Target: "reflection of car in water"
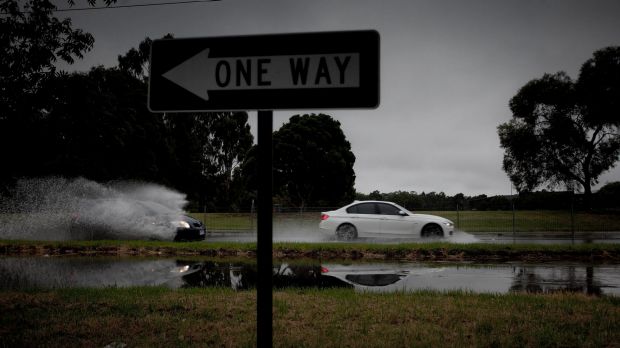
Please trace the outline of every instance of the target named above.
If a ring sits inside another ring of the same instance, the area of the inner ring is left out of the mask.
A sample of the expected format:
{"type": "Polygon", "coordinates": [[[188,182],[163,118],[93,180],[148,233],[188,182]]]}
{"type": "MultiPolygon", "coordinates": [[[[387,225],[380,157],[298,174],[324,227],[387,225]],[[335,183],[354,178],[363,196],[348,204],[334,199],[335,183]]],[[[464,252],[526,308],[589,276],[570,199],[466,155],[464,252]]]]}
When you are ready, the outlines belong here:
{"type": "MultiPolygon", "coordinates": [[[[401,291],[407,290],[406,282],[409,277],[418,275],[441,272],[443,268],[429,269],[400,268],[393,265],[380,265],[376,264],[366,265],[355,264],[351,265],[327,264],[296,264],[282,263],[273,265],[273,288],[299,287],[324,288],[354,288],[358,290],[401,291]]],[[[243,290],[256,288],[258,276],[255,265],[207,261],[203,262],[190,262],[178,261],[177,263],[184,268],[183,287],[229,287],[236,290],[243,290]]]]}
{"type": "Polygon", "coordinates": [[[332,277],[344,282],[352,285],[357,288],[374,287],[382,287],[396,283],[405,278],[410,273],[406,270],[402,270],[389,268],[378,267],[374,265],[365,267],[363,266],[357,265],[353,267],[344,265],[331,265],[327,264],[322,266],[322,274],[327,277],[332,277]]]}
{"type": "Polygon", "coordinates": [[[322,275],[326,278],[332,278],[344,283],[348,284],[357,290],[366,291],[403,291],[408,290],[408,279],[412,277],[432,274],[443,271],[443,268],[405,268],[392,264],[354,264],[350,265],[332,264],[324,264],[322,267],[322,275]]]}
{"type": "MultiPolygon", "coordinates": [[[[229,287],[236,290],[243,290],[256,288],[258,275],[256,265],[242,264],[208,261],[195,263],[190,262],[178,261],[177,264],[183,265],[185,274],[182,278],[185,283],[184,287],[229,287]]],[[[299,287],[352,287],[351,285],[332,277],[326,277],[321,274],[321,266],[318,264],[293,264],[284,263],[280,264],[275,264],[273,270],[273,288],[299,287]]]]}
{"type": "Polygon", "coordinates": [[[358,237],[442,237],[452,235],[454,230],[453,222],[442,217],[424,214],[415,214],[392,202],[378,201],[355,201],[355,202],[336,210],[321,213],[321,221],[319,226],[322,231],[341,240],[352,240],[358,237]]]}

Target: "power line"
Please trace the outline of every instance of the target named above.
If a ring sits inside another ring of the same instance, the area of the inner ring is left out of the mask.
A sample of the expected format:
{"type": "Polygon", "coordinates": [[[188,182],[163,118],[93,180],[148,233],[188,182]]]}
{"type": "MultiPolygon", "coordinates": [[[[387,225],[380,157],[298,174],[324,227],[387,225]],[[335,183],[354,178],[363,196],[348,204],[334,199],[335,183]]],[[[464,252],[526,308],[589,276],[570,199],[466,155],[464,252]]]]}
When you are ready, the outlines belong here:
{"type": "MultiPolygon", "coordinates": [[[[56,9],[51,12],[61,12],[84,11],[98,10],[115,9],[124,8],[145,7],[160,6],[175,5],[179,5],[195,3],[199,3],[216,2],[222,0],[182,0],[180,1],[175,1],[156,3],[135,4],[129,5],[103,6],[98,6],[75,8],[70,8],[56,9]]],[[[31,13],[30,11],[19,12],[25,14],[31,13]]],[[[5,15],[7,13],[0,13],[1,15],[5,15]]]]}
{"type": "Polygon", "coordinates": [[[136,4],[128,5],[105,6],[95,7],[70,8],[62,9],[57,9],[53,12],[62,12],[79,11],[98,10],[111,9],[124,8],[143,7],[160,6],[185,4],[196,3],[213,2],[221,0],[186,0],[182,1],[176,1],[157,3],[136,4]]]}

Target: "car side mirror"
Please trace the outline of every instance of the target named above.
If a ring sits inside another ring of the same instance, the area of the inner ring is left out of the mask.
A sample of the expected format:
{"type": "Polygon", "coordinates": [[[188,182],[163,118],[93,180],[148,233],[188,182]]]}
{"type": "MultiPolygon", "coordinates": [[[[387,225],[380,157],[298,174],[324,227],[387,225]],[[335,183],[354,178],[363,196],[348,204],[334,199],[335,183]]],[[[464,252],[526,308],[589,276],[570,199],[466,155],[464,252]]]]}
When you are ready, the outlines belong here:
{"type": "Polygon", "coordinates": [[[398,213],[400,216],[408,216],[408,214],[401,210],[399,210],[398,213]]]}

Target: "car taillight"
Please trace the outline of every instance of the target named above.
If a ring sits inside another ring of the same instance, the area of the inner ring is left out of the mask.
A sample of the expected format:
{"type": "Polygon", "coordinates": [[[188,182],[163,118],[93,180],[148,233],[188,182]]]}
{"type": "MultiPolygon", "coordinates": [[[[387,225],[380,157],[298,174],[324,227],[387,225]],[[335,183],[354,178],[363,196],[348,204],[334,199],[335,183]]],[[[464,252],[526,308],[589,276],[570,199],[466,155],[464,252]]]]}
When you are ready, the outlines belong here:
{"type": "Polygon", "coordinates": [[[327,214],[322,214],[321,216],[321,220],[323,221],[328,219],[329,217],[329,215],[327,214]]]}
{"type": "Polygon", "coordinates": [[[321,273],[327,273],[330,271],[325,267],[321,267],[321,273]]]}

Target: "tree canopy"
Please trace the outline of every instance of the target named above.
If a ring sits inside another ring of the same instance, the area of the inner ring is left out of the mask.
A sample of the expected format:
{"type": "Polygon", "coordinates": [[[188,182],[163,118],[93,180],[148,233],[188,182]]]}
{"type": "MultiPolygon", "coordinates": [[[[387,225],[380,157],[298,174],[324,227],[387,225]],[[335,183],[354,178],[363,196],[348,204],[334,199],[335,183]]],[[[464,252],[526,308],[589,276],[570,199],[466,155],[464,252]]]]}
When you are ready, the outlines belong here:
{"type": "Polygon", "coordinates": [[[532,191],[539,187],[550,187],[563,186],[569,189],[582,188],[587,197],[591,194],[591,187],[598,182],[600,175],[614,166],[620,154],[620,109],[617,104],[620,99],[620,47],[609,47],[595,52],[593,57],[583,64],[578,80],[574,81],[565,73],[545,74],[540,78],[532,80],[522,87],[510,101],[509,105],[513,115],[511,121],[499,125],[498,130],[501,146],[504,150],[503,168],[519,192],[532,191]]]}
{"type": "Polygon", "coordinates": [[[310,206],[332,206],[348,203],[354,198],[355,193],[354,189],[355,175],[353,168],[355,157],[338,121],[334,120],[331,116],[323,114],[294,115],[273,135],[274,161],[274,191],[284,197],[290,204],[301,207],[310,206]]]}
{"type": "Polygon", "coordinates": [[[617,181],[615,182],[608,183],[601,187],[596,194],[596,201],[597,205],[607,208],[620,208],[620,182],[617,181]]]}
{"type": "Polygon", "coordinates": [[[91,35],[73,27],[70,19],[60,20],[53,16],[54,5],[50,1],[40,0],[21,1],[13,0],[0,1],[0,10],[3,14],[0,18],[0,156],[6,164],[0,174],[0,188],[4,189],[19,176],[23,176],[35,166],[30,156],[36,148],[31,141],[41,134],[38,126],[44,121],[53,102],[53,84],[49,82],[56,77],[56,61],[71,63],[76,59],[82,58],[83,54],[92,48],[94,40],[91,35]]]}
{"type": "Polygon", "coordinates": [[[206,204],[231,206],[243,198],[236,169],[253,143],[245,112],[227,112],[208,114],[153,114],[146,109],[148,60],[151,42],[149,38],[119,57],[119,66],[111,68],[95,67],[89,71],[69,73],[57,71],[55,63],[60,60],[72,63],[92,47],[94,40],[91,35],[73,27],[69,18],[61,21],[52,15],[55,7],[49,0],[23,2],[5,1],[0,4],[3,15],[0,19],[0,92],[0,157],[7,166],[0,174],[0,187],[6,191],[18,178],[49,176],[84,177],[100,181],[112,181],[124,179],[151,181],[171,186],[188,194],[188,198],[201,207],[206,204]]]}
{"type": "Polygon", "coordinates": [[[106,69],[98,66],[85,73],[61,74],[52,80],[55,102],[49,105],[46,118],[38,123],[37,127],[40,131],[39,138],[28,140],[38,145],[29,158],[40,167],[39,175],[83,176],[96,180],[138,179],[152,181],[160,181],[168,177],[169,163],[172,157],[172,150],[167,139],[167,131],[162,119],[149,113],[145,105],[146,91],[142,82],[118,69],[106,69]]]}

